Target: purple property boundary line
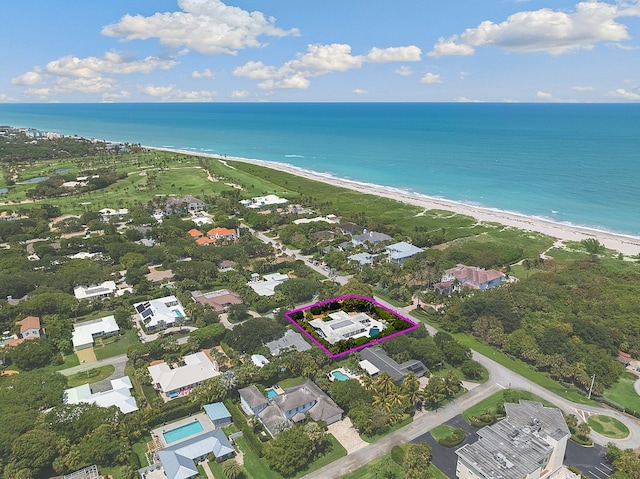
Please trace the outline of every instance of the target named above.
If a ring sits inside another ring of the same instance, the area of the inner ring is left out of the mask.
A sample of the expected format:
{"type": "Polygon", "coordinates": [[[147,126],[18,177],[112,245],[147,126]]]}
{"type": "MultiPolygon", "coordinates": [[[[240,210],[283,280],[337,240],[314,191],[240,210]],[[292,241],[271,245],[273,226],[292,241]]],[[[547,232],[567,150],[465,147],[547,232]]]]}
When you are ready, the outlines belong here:
{"type": "Polygon", "coordinates": [[[289,322],[293,324],[299,330],[330,357],[334,359],[379,343],[396,336],[410,332],[418,328],[418,324],[394,311],[382,304],[369,297],[353,295],[354,296],[341,296],[315,303],[285,312],[285,316],[289,322]],[[290,315],[298,312],[305,311],[313,307],[343,300],[346,299],[358,299],[367,301],[376,305],[384,309],[400,319],[411,324],[410,328],[392,334],[381,338],[375,339],[369,342],[343,352],[333,354],[308,332],[295,321],[290,315]]]}

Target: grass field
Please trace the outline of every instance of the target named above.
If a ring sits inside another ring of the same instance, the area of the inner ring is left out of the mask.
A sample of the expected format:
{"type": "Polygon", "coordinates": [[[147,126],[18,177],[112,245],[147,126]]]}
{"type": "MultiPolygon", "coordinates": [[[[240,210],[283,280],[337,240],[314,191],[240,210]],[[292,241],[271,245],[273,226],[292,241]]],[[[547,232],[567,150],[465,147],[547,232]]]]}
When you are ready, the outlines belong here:
{"type": "Polygon", "coordinates": [[[593,415],[588,418],[588,423],[592,430],[600,434],[613,439],[622,439],[628,437],[630,430],[622,422],[610,416],[602,415],[593,415]]]}
{"type": "MultiPolygon", "coordinates": [[[[469,408],[462,413],[464,418],[469,424],[472,417],[476,417],[486,412],[493,414],[495,415],[498,404],[504,401],[503,391],[499,391],[475,405],[469,408]]],[[[555,407],[554,405],[540,398],[529,391],[517,390],[521,399],[539,401],[545,406],[550,407],[555,407]]]]}
{"type": "MultiPolygon", "coordinates": [[[[404,476],[401,466],[394,462],[391,458],[390,452],[369,463],[362,466],[356,470],[342,477],[342,479],[370,479],[379,477],[383,477],[389,479],[402,479],[404,476]]],[[[447,479],[447,476],[432,464],[429,466],[431,479],[447,479]]]]}
{"type": "Polygon", "coordinates": [[[122,335],[113,336],[97,342],[94,348],[95,355],[98,360],[115,356],[126,353],[129,346],[137,343],[138,341],[135,331],[129,330],[122,335]]]}
{"type": "Polygon", "coordinates": [[[68,387],[73,388],[85,384],[91,384],[108,378],[115,370],[114,365],[107,365],[80,372],[68,377],[67,380],[68,387]]]}
{"type": "Polygon", "coordinates": [[[453,433],[455,429],[450,426],[442,424],[436,427],[430,431],[431,436],[437,441],[447,437],[453,433]]]}
{"type": "Polygon", "coordinates": [[[634,388],[634,382],[640,378],[634,374],[629,372],[625,372],[615,385],[605,391],[605,397],[613,402],[625,407],[630,410],[634,410],[640,413],[640,397],[636,392],[634,388]]]}

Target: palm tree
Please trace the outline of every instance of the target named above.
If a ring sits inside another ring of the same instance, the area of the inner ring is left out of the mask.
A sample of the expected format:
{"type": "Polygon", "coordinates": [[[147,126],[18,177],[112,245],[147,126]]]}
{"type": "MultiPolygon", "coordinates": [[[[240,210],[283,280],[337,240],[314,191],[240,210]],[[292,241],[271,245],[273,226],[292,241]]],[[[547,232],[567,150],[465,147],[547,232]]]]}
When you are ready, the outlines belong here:
{"type": "Polygon", "coordinates": [[[443,392],[446,397],[452,397],[456,395],[460,390],[462,386],[462,383],[459,377],[454,374],[453,372],[449,372],[443,379],[443,392]]]}
{"type": "Polygon", "coordinates": [[[401,389],[403,393],[407,396],[411,403],[415,403],[416,399],[420,396],[419,392],[420,386],[419,380],[413,372],[409,372],[404,378],[401,385],[401,389]]]}
{"type": "Polygon", "coordinates": [[[577,427],[577,432],[580,437],[584,439],[588,438],[591,431],[591,428],[587,422],[581,422],[577,427]]]}
{"type": "Polygon", "coordinates": [[[374,390],[380,394],[385,396],[391,393],[396,387],[394,382],[390,375],[385,370],[379,374],[374,383],[374,390]]]}
{"type": "Polygon", "coordinates": [[[226,478],[227,479],[238,479],[243,476],[243,469],[241,465],[234,459],[230,459],[223,462],[222,466],[223,472],[226,478]]]}

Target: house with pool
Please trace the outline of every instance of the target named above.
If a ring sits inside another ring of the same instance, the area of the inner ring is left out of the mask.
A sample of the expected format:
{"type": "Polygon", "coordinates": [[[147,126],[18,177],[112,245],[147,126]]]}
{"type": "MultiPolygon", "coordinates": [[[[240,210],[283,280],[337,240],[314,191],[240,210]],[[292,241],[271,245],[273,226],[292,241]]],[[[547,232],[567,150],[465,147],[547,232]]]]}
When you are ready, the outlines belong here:
{"type": "Polygon", "coordinates": [[[372,337],[378,334],[386,328],[385,324],[375,319],[363,312],[351,314],[344,311],[338,311],[328,314],[329,320],[325,320],[320,318],[309,321],[309,325],[313,327],[317,334],[331,344],[334,344],[342,340],[355,339],[363,337],[372,337]]]}
{"type": "Polygon", "coordinates": [[[170,365],[164,362],[150,366],[148,368],[154,388],[159,391],[165,401],[181,396],[188,395],[197,386],[203,382],[219,375],[220,375],[217,362],[211,360],[203,351],[196,353],[184,356],[183,360],[185,364],[181,366],[170,365]]]}
{"type": "Polygon", "coordinates": [[[175,296],[171,295],[165,297],[134,304],[135,310],[145,328],[152,330],[159,330],[174,326],[177,323],[188,320],[182,304],[175,296]]]}
{"type": "Polygon", "coordinates": [[[284,389],[277,387],[267,389],[267,397],[254,385],[239,390],[242,408],[247,414],[256,416],[272,436],[276,435],[287,427],[305,420],[307,415],[314,421],[323,421],[329,425],[341,420],[344,411],[311,380],[307,380],[294,386],[284,389]]]}

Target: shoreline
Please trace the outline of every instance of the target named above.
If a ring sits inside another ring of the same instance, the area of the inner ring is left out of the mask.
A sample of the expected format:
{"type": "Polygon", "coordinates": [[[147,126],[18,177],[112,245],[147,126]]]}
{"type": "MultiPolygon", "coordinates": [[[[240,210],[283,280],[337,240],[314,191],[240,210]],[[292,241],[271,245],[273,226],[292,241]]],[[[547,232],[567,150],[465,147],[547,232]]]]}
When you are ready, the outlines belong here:
{"type": "Polygon", "coordinates": [[[142,145],[144,148],[175,153],[248,163],[273,169],[315,181],[321,182],[363,193],[387,198],[431,210],[443,210],[472,217],[479,222],[494,222],[519,229],[538,232],[563,241],[580,241],[584,239],[595,238],[607,248],[617,251],[629,256],[640,255],[640,238],[586,227],[556,222],[538,217],[481,207],[407,191],[392,187],[388,187],[345,179],[328,174],[316,172],[284,163],[207,153],[190,150],[148,146],[142,145]]]}

